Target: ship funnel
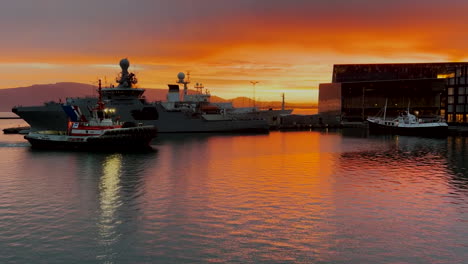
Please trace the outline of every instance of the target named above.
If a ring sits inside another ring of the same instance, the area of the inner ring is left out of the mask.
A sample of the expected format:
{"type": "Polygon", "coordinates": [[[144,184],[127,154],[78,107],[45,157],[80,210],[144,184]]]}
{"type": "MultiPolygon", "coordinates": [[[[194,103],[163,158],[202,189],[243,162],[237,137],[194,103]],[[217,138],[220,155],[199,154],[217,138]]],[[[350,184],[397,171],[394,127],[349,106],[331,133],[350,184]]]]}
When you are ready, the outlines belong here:
{"type": "Polygon", "coordinates": [[[179,89],[179,85],[174,84],[170,84],[168,85],[169,89],[167,96],[167,101],[170,102],[178,102],[180,101],[179,97],[180,99],[179,89]]]}

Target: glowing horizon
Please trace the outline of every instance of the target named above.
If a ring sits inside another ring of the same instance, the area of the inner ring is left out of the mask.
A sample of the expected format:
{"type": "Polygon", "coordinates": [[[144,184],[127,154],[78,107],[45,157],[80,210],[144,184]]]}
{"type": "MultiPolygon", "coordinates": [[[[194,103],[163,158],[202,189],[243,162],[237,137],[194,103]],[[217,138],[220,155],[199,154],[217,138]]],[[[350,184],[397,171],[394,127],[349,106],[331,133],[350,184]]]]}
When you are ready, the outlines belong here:
{"type": "Polygon", "coordinates": [[[286,2],[278,0],[269,1],[267,5],[251,0],[239,0],[235,3],[209,0],[198,3],[186,0],[168,1],[138,1],[138,5],[126,0],[104,1],[67,1],[45,0],[40,3],[25,0],[5,4],[0,12],[0,29],[7,37],[2,44],[3,53],[0,62],[0,88],[10,88],[40,84],[62,82],[93,83],[98,77],[113,80],[119,71],[118,63],[121,58],[128,57],[131,63],[130,71],[136,72],[141,88],[165,88],[167,83],[173,83],[178,72],[191,71],[192,83],[201,82],[214,95],[225,98],[253,97],[251,81],[259,81],[256,87],[256,100],[278,101],[284,91],[288,102],[317,103],[318,84],[330,82],[334,64],[462,61],[468,58],[466,47],[468,40],[460,34],[466,24],[464,13],[468,8],[468,4],[460,0],[450,0],[442,5],[437,0],[411,1],[396,0],[391,3],[378,3],[369,0],[345,1],[316,1],[294,0],[286,2]],[[129,17],[120,15],[122,10],[128,11],[129,17]]]}

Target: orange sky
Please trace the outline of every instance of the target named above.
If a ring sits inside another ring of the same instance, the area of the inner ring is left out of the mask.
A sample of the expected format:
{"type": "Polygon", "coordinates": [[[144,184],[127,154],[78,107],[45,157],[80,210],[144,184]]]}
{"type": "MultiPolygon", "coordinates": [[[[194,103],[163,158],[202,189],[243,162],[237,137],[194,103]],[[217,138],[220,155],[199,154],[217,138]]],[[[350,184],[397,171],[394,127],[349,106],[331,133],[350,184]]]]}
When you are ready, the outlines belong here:
{"type": "Polygon", "coordinates": [[[466,34],[468,2],[461,0],[435,1],[405,1],[337,0],[273,0],[267,1],[241,0],[233,1],[211,0],[192,1],[188,0],[143,0],[135,1],[125,0],[79,1],[57,0],[19,0],[3,4],[0,13],[0,24],[2,56],[0,60],[1,89],[35,84],[68,81],[90,83],[106,75],[108,80],[113,80],[118,72],[118,60],[127,56],[132,64],[130,70],[136,72],[142,88],[165,88],[167,83],[173,83],[179,71],[191,70],[193,82],[201,82],[215,95],[227,98],[254,95],[250,80],[260,81],[256,88],[256,100],[280,100],[280,93],[285,92],[287,102],[316,102],[318,83],[331,82],[332,64],[351,63],[417,62],[462,61],[467,59],[468,38],[466,34]]]}

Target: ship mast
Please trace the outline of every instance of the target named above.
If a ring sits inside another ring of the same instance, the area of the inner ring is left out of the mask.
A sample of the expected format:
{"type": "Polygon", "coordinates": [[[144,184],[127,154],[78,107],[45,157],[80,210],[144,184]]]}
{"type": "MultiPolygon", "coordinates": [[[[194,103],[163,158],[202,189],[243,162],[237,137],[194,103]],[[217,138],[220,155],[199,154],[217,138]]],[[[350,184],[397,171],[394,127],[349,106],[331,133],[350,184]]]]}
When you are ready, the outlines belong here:
{"type": "Polygon", "coordinates": [[[179,72],[177,76],[178,78],[177,84],[183,84],[184,86],[183,100],[185,101],[185,98],[188,93],[188,88],[187,84],[191,83],[190,82],[190,71],[187,71],[187,79],[185,79],[186,75],[182,72],[179,72]]]}
{"type": "Polygon", "coordinates": [[[102,94],[101,79],[99,79],[98,84],[98,104],[97,109],[99,110],[103,110],[104,108],[104,104],[102,100],[102,94]]]}
{"type": "Polygon", "coordinates": [[[285,110],[285,95],[286,94],[282,93],[282,103],[281,110],[285,110]]]}
{"type": "Polygon", "coordinates": [[[388,98],[386,98],[384,109],[383,119],[385,122],[386,114],[387,106],[387,102],[388,98]]]}
{"type": "Polygon", "coordinates": [[[255,88],[257,83],[259,83],[259,81],[250,81],[250,82],[253,86],[253,108],[257,107],[256,106],[255,93],[255,88]]]}
{"type": "Polygon", "coordinates": [[[197,84],[193,87],[196,89],[197,94],[203,94],[203,89],[204,87],[202,83],[195,83],[197,84]]]}

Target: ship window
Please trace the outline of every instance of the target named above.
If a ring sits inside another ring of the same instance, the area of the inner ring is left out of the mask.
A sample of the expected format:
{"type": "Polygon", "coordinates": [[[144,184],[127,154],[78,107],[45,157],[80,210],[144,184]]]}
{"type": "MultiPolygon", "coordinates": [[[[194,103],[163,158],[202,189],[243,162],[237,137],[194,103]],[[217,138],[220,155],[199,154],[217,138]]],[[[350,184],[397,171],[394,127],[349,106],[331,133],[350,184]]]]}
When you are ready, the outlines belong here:
{"type": "Polygon", "coordinates": [[[466,112],[464,111],[465,109],[464,105],[456,105],[456,112],[461,113],[462,112],[466,112]]]}
{"type": "Polygon", "coordinates": [[[447,112],[452,113],[453,111],[453,105],[448,105],[447,108],[447,112]]]}
{"type": "Polygon", "coordinates": [[[460,95],[464,95],[465,93],[465,87],[459,87],[458,90],[458,94],[460,95]]]}
{"type": "Polygon", "coordinates": [[[454,93],[454,88],[450,87],[452,88],[448,88],[448,89],[447,92],[448,90],[448,95],[453,95],[454,93]]]}
{"type": "Polygon", "coordinates": [[[460,104],[464,104],[465,102],[465,97],[463,94],[462,96],[458,96],[458,103],[460,104]]]}
{"type": "Polygon", "coordinates": [[[461,123],[463,123],[463,119],[464,115],[462,114],[457,114],[456,117],[456,122],[461,123]]]}
{"type": "Polygon", "coordinates": [[[447,99],[448,103],[449,104],[453,104],[454,102],[454,96],[448,96],[448,101],[447,99]]]}

